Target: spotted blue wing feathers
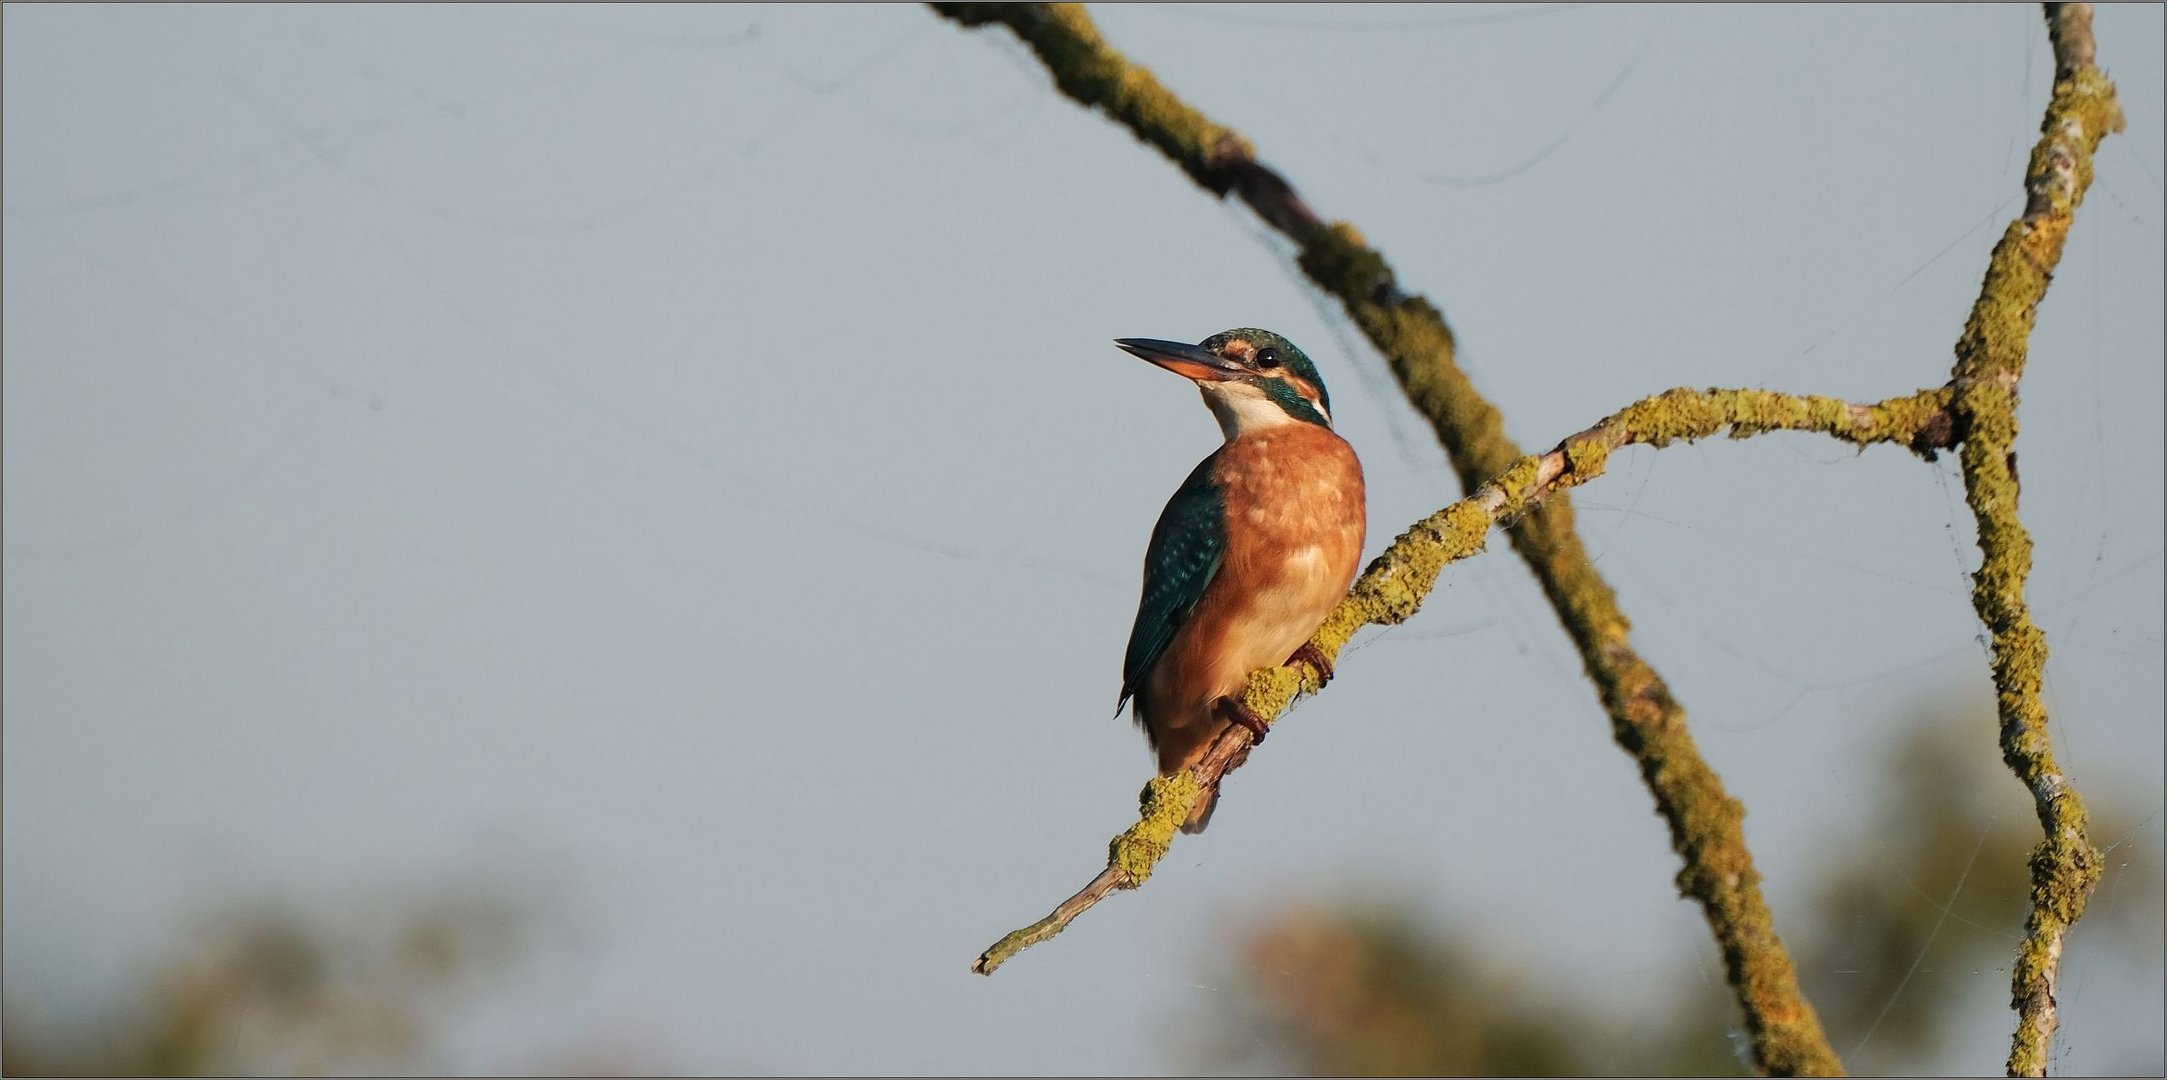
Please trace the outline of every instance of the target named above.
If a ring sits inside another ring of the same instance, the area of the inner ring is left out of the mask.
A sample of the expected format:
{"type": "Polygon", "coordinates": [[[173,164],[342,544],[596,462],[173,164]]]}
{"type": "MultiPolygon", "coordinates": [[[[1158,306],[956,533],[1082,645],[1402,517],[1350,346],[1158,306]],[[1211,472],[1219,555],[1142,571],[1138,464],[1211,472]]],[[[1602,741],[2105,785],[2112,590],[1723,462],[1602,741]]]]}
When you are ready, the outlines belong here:
{"type": "Polygon", "coordinates": [[[1125,656],[1122,688],[1115,715],[1138,692],[1175,635],[1202,598],[1220,566],[1226,550],[1225,500],[1210,476],[1216,455],[1202,461],[1170,499],[1153,531],[1145,561],[1142,598],[1125,656]]]}

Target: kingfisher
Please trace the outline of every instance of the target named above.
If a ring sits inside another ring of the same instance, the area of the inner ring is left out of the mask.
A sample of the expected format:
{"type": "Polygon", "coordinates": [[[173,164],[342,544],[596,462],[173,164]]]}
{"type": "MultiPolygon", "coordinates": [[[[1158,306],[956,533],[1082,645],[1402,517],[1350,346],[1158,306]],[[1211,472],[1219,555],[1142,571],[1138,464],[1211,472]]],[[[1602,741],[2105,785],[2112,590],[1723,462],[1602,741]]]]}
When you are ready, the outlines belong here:
{"type": "MultiPolygon", "coordinates": [[[[1328,679],[1333,667],[1308,640],[1353,582],[1366,535],[1365,490],[1361,465],[1352,447],[1333,430],[1328,394],[1315,365],[1294,343],[1271,331],[1239,327],[1192,344],[1145,338],[1115,339],[1117,347],[1194,382],[1225,436],[1225,444],[1198,464],[1168,501],[1152,533],[1144,564],[1141,601],[1126,651],[1117,715],[1133,699],[1131,714],[1145,732],[1164,776],[1194,765],[1228,724],[1248,727],[1261,742],[1267,724],[1241,701],[1250,670],[1306,660],[1328,679]]],[[[1202,832],[1218,799],[1215,787],[1201,797],[1182,831],[1202,832]]]]}

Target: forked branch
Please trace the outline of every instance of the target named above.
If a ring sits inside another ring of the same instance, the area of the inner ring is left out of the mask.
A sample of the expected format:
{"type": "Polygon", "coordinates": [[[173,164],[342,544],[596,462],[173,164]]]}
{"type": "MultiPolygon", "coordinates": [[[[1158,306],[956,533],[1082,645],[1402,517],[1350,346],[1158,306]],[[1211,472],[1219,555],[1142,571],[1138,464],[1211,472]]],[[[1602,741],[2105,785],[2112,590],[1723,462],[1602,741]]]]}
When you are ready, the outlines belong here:
{"type": "MultiPolygon", "coordinates": [[[[1841,1071],[1772,926],[1740,828],[1741,810],[1697,752],[1677,700],[1630,644],[1625,618],[1579,542],[1567,502],[1547,495],[1599,473],[1603,453],[1627,442],[1666,440],[1621,418],[1668,400],[1662,411],[1707,408],[1748,429],[1820,430],[1856,441],[1905,441],[1922,450],[1959,444],[1968,500],[1978,525],[1983,564],[1975,576],[1974,607],[1991,634],[2004,759],[2032,793],[2045,836],[2031,857],[2032,904],[2012,983],[2018,1025],[2007,1067],[2012,1075],[2042,1075],[2058,1018],[2054,992],[2063,942],[2101,874],[2101,855],[2086,837],[2084,807],[2053,757],[2041,696],[2046,645],[2023,600],[2032,544],[2017,515],[2016,402],[2032,325],[2091,175],[2097,143],[2123,123],[2113,86],[2096,64],[2090,4],[2047,4],[2046,17],[2056,60],[2056,84],[2027,173],[2026,210],[1999,241],[1962,337],[1950,388],[1868,407],[1888,431],[1864,438],[1855,407],[1814,399],[1675,391],[1635,406],[1539,458],[1519,459],[1497,413],[1455,364],[1452,334],[1434,305],[1401,289],[1388,263],[1350,225],[1322,220],[1238,133],[1213,123],[1106,44],[1076,4],[934,4],[935,9],[965,25],[1005,24],[1033,49],[1063,93],[1122,124],[1215,195],[1237,197],[1299,246],[1300,268],[1337,300],[1389,364],[1413,405],[1428,417],[1464,485],[1496,476],[1473,496],[1412,527],[1371,567],[1315,639],[1329,657],[1363,624],[1401,621],[1417,608],[1444,564],[1478,550],[1491,523],[1523,514],[1511,536],[1579,650],[1612,722],[1614,738],[1636,761],[1684,863],[1678,886],[1702,905],[1727,963],[1759,1069],[1776,1075],[1841,1071]],[[1780,404],[1783,424],[1744,418],[1727,407],[1780,404]],[[1928,427],[1905,429],[1884,411],[1894,405],[1928,427]],[[1787,409],[1809,401],[1837,411],[1807,418],[1787,409]]],[[[1152,781],[1138,825],[1116,839],[1107,871],[1045,920],[1002,940],[973,966],[987,973],[1016,952],[1050,936],[1115,889],[1141,885],[1201,790],[1245,757],[1250,735],[1235,728],[1194,772],[1152,781]]],[[[1304,684],[1287,668],[1253,674],[1246,701],[1260,715],[1275,716],[1304,684]]]]}
{"type": "MultiPolygon", "coordinates": [[[[1387,363],[1413,406],[1427,417],[1466,491],[1507,470],[1524,454],[1506,434],[1502,417],[1456,363],[1453,335],[1436,305],[1401,288],[1389,263],[1349,223],[1324,221],[1282,175],[1261,163],[1248,140],[1202,114],[1106,43],[1079,4],[935,4],[934,9],[966,26],[1004,24],[1031,48],[1063,94],[1121,124],[1216,196],[1238,198],[1299,247],[1298,266],[1318,287],[1335,298],[1387,363]]],[[[1632,643],[1629,623],[1577,534],[1569,500],[1557,497],[1531,512],[1510,535],[1576,647],[1610,722],[1613,739],[1634,760],[1683,865],[1677,879],[1680,891],[1700,905],[1721,950],[1758,1069],[1773,1074],[1829,1074],[1842,1071],[1773,925],[1743,834],[1742,811],[1697,749],[1681,705],[1632,643]]]]}
{"type": "MultiPolygon", "coordinates": [[[[1368,567],[1311,640],[1330,659],[1334,659],[1356,631],[1370,624],[1399,624],[1416,614],[1446,565],[1482,551],[1491,527],[1516,521],[1556,493],[1601,475],[1613,450],[1632,444],[1661,446],[1708,437],[1728,429],[1735,439],[1775,430],[1819,432],[1862,446],[1892,442],[1926,455],[1957,444],[1957,425],[1949,406],[1953,391],[1941,388],[1869,405],[1759,390],[1694,390],[1679,388],[1636,403],[1564,441],[1547,454],[1526,457],[1467,497],[1414,524],[1368,567]]],[[[1002,938],[973,962],[973,970],[988,975],[1013,955],[1060,933],[1068,924],[1116,890],[1140,887],[1163,857],[1199,796],[1245,761],[1254,738],[1247,729],[1230,724],[1195,768],[1152,780],[1144,790],[1138,822],[1111,842],[1107,866],[1090,884],[1043,919],[1002,938]]],[[[1258,716],[1276,719],[1299,693],[1319,690],[1316,671],[1276,667],[1252,672],[1244,701],[1258,716]]],[[[1736,866],[1744,850],[1715,847],[1703,854],[1721,864],[1736,866]]],[[[1727,830],[1711,825],[1707,843],[1718,846],[1727,830]]]]}

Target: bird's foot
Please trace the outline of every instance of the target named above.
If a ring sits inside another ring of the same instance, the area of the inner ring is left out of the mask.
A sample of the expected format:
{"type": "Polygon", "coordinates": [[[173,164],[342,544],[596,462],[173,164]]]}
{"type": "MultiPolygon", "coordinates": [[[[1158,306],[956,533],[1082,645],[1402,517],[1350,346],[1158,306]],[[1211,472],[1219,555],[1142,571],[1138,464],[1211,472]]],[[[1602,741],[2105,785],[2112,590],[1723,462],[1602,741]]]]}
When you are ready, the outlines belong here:
{"type": "Polygon", "coordinates": [[[1219,716],[1226,721],[1248,729],[1253,734],[1253,743],[1262,744],[1268,731],[1268,724],[1236,698],[1223,696],[1215,700],[1214,707],[1219,716]]]}
{"type": "Polygon", "coordinates": [[[1317,671],[1320,685],[1329,683],[1334,674],[1334,667],[1321,648],[1312,642],[1304,642],[1287,660],[1285,666],[1291,667],[1299,663],[1308,663],[1317,671]]]}

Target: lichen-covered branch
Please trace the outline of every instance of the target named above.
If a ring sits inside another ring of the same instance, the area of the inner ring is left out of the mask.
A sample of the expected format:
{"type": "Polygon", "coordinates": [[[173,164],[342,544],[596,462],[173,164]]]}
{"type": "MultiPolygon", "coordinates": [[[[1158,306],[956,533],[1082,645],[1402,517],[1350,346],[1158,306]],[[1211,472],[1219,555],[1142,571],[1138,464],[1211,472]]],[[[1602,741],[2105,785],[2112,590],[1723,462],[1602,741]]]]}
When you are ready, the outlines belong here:
{"type": "MultiPolygon", "coordinates": [[[[1373,561],[1311,640],[1331,660],[1361,627],[1398,624],[1415,615],[1446,565],[1481,551],[1491,527],[1520,520],[1562,491],[1602,474],[1612,451],[1632,443],[1657,446],[1703,438],[1728,430],[1737,438],[1778,430],[1822,433],[1862,446],[1893,442],[1925,455],[1954,446],[1955,427],[1949,406],[1955,391],[1943,387],[1870,405],[1760,390],[1693,390],[1680,388],[1640,401],[1563,441],[1547,454],[1525,457],[1468,496],[1410,527],[1373,561]]],[[[1106,870],[1045,919],[1005,937],[976,959],[972,970],[989,974],[1013,955],[1054,935],[1113,891],[1141,886],[1164,856],[1197,798],[1245,759],[1253,737],[1247,729],[1231,725],[1194,769],[1152,780],[1144,790],[1139,821],[1111,842],[1106,870]]],[[[1244,701],[1257,715],[1276,719],[1299,693],[1320,689],[1316,672],[1304,667],[1262,669],[1251,674],[1244,701]]],[[[1727,819],[1703,824],[1692,836],[1697,859],[1729,873],[1752,874],[1738,834],[1735,803],[1713,810],[1727,819]]]]}
{"type": "MultiPolygon", "coordinates": [[[[1035,52],[1063,93],[1119,122],[1217,196],[1234,195],[1299,246],[1298,264],[1314,283],[1335,297],[1386,361],[1412,404],[1428,418],[1466,490],[1508,469],[1522,453],[1506,435],[1502,418],[1456,364],[1453,335],[1436,306],[1401,289],[1387,261],[1345,222],[1326,224],[1279,174],[1260,163],[1246,139],[1204,116],[1105,43],[1079,5],[1069,4],[936,4],[934,9],[966,26],[1005,24],[1035,52]]],[[[1511,535],[1579,652],[1610,720],[1615,741],[1635,759],[1684,865],[1677,879],[1680,890],[1701,905],[1725,958],[1727,975],[1739,999],[1758,1068],[1773,1074],[1829,1073],[1841,1070],[1776,933],[1742,837],[1742,810],[1698,752],[1680,706],[1653,668],[1631,646],[1628,621],[1584,550],[1567,500],[1556,499],[1529,515],[1511,535]],[[1719,850],[1729,860],[1719,865],[1707,857],[1719,850]]]]}
{"type": "Polygon", "coordinates": [[[2102,873],[2101,854],[2087,839],[2084,805],[2054,759],[2041,692],[2047,646],[2024,601],[2033,545],[2018,515],[2019,490],[2015,454],[2017,387],[2027,356],[2029,336],[2078,206],[2091,182],[2093,155],[2101,139],[2123,123],[2113,86],[2096,65],[2089,4],[2048,4],[2045,13],[2057,65],[2055,88],[2027,172],[2027,206],[1995,246],[1978,299],[1956,346],[1953,413],[1966,434],[1960,457],[1969,504],[1975,516],[1983,562],[1974,576],[1973,605],[1989,632],[2004,760],[2032,793],[2045,838],[2030,856],[2031,906],[2013,977],[2013,1003],[2019,1017],[2007,1066],[2010,1075],[2043,1076],[2058,1018],[2055,991],[2064,939],[2102,873]]]}

